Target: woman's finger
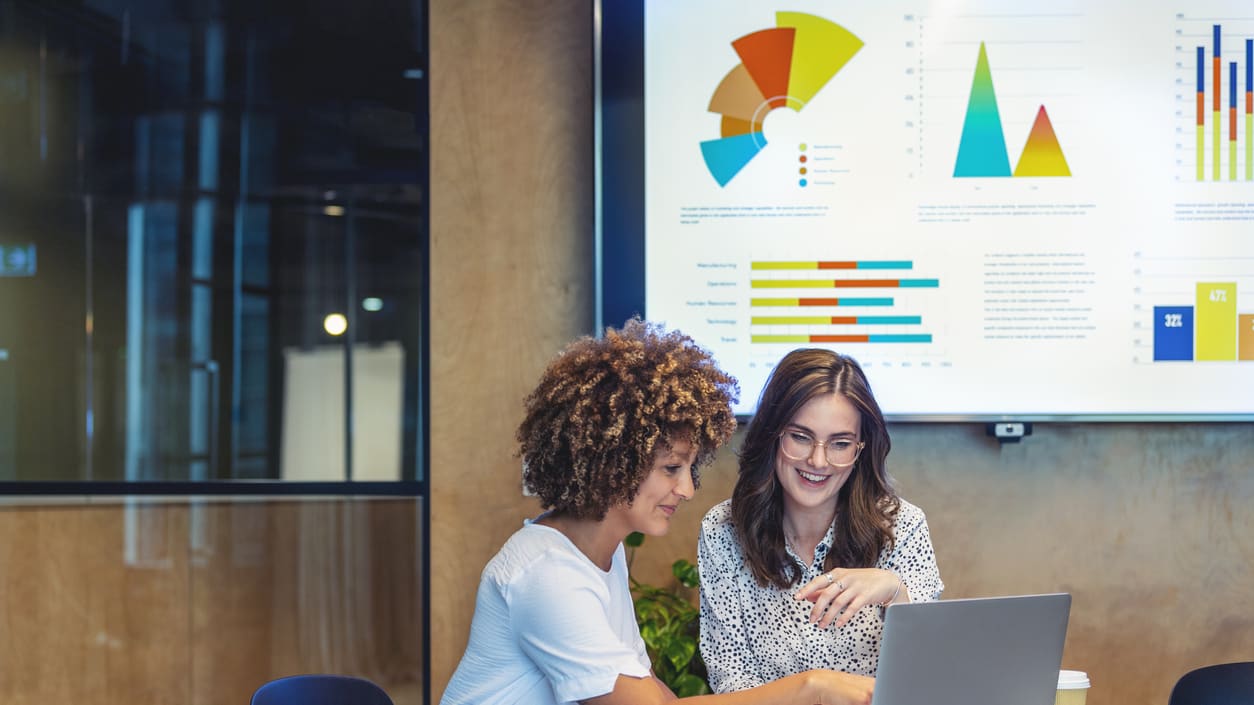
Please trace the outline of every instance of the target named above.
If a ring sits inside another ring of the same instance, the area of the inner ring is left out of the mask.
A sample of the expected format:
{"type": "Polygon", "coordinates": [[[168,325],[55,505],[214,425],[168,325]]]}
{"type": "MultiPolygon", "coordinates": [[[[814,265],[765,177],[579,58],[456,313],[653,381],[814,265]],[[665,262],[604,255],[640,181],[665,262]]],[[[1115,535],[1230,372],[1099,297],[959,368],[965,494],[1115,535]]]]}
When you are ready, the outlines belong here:
{"type": "Polygon", "coordinates": [[[829,603],[827,607],[826,613],[818,623],[820,627],[827,628],[845,614],[852,616],[850,609],[851,604],[857,599],[856,591],[846,588],[839,593],[837,593],[829,603]]]}
{"type": "Polygon", "coordinates": [[[853,617],[858,612],[871,603],[863,596],[858,596],[849,602],[834,624],[837,629],[841,628],[847,624],[853,617]]]}

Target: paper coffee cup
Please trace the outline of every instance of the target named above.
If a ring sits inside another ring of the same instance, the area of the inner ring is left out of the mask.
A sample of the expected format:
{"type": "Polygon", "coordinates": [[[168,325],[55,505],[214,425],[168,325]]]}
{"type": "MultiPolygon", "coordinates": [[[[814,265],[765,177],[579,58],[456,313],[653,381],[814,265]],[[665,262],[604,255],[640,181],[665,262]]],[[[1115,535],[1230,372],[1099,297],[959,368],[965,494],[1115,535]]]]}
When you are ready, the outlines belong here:
{"type": "Polygon", "coordinates": [[[1090,686],[1090,682],[1086,672],[1070,670],[1061,670],[1059,674],[1055,705],[1085,705],[1087,691],[1090,686]]]}

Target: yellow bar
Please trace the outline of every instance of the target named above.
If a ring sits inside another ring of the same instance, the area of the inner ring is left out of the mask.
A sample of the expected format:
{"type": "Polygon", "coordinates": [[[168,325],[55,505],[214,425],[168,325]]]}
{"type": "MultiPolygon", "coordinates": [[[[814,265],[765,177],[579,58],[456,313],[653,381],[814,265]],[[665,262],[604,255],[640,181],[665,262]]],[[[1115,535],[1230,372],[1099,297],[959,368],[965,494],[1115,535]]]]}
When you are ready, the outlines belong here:
{"type": "Polygon", "coordinates": [[[809,335],[751,335],[751,343],[810,343],[809,335]]]}
{"type": "Polygon", "coordinates": [[[765,261],[761,262],[751,262],[751,270],[818,270],[818,262],[812,261],[808,262],[796,261],[765,261]]]}
{"type": "Polygon", "coordinates": [[[1229,142],[1229,180],[1233,181],[1237,180],[1237,143],[1231,139],[1229,142]]]}
{"type": "Polygon", "coordinates": [[[1204,154],[1205,148],[1204,125],[1198,125],[1196,138],[1197,146],[1196,152],[1197,170],[1197,181],[1204,181],[1204,154]]]}
{"type": "Polygon", "coordinates": [[[1221,170],[1220,161],[1221,153],[1222,133],[1221,112],[1213,112],[1213,168],[1212,179],[1216,181],[1221,180],[1221,170]]]}
{"type": "Polygon", "coordinates": [[[1245,116],[1245,179],[1248,181],[1254,181],[1254,114],[1248,113],[1245,116]]]}
{"type": "Polygon", "coordinates": [[[833,288],[832,280],[751,280],[751,288],[833,288]]]}
{"type": "Polygon", "coordinates": [[[786,325],[790,324],[805,325],[824,325],[831,324],[832,320],[831,316],[755,316],[751,318],[751,325],[786,325]]]}
{"type": "Polygon", "coordinates": [[[1195,317],[1196,343],[1195,360],[1228,361],[1236,360],[1237,338],[1236,284],[1231,282],[1199,282],[1196,286],[1195,317]]]}
{"type": "Polygon", "coordinates": [[[1238,318],[1238,359],[1244,361],[1254,361],[1254,314],[1240,314],[1238,318]]]}
{"type": "Polygon", "coordinates": [[[796,298],[751,298],[751,306],[800,306],[800,299],[796,298]]]}

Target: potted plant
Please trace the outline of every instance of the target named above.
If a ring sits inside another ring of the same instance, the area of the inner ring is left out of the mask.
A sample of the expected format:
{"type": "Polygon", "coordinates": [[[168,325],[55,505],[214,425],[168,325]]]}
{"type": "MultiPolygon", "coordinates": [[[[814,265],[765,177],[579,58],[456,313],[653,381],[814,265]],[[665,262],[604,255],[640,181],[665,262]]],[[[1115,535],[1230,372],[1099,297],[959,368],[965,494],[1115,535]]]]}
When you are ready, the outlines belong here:
{"type": "MultiPolygon", "coordinates": [[[[688,560],[678,559],[672,565],[672,571],[677,583],[674,587],[664,588],[637,581],[634,576],[630,579],[637,621],[651,661],[655,675],[679,697],[685,697],[710,693],[705,665],[699,653],[699,611],[690,600],[691,590],[699,586],[699,573],[696,566],[688,560]]],[[[637,548],[645,541],[642,533],[631,533],[624,542],[630,550],[628,560],[629,568],[637,548]]]]}

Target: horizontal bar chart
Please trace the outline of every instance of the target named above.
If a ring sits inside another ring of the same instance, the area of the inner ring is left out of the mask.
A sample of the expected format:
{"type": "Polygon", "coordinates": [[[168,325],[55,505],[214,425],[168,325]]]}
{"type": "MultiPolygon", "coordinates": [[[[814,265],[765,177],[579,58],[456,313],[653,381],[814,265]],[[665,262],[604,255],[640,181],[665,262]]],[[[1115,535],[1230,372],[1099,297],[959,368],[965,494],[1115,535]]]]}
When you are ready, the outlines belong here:
{"type": "Polygon", "coordinates": [[[934,343],[934,332],[921,329],[926,320],[916,307],[934,298],[941,281],[936,278],[895,276],[915,270],[915,261],[908,259],[816,259],[812,260],[764,260],[750,262],[752,289],[779,290],[782,295],[750,298],[751,343],[795,345],[828,344],[883,344],[914,345],[934,343]],[[830,296],[803,296],[800,292],[815,289],[845,289],[894,290],[900,293],[889,296],[880,295],[830,296]],[[846,272],[839,278],[831,278],[831,271],[846,272]],[[898,308],[917,310],[897,313],[898,308]]]}

